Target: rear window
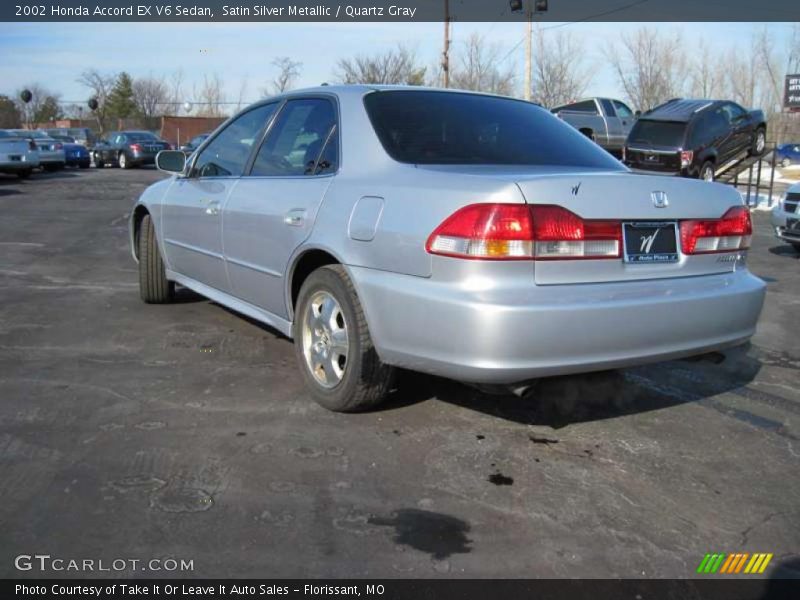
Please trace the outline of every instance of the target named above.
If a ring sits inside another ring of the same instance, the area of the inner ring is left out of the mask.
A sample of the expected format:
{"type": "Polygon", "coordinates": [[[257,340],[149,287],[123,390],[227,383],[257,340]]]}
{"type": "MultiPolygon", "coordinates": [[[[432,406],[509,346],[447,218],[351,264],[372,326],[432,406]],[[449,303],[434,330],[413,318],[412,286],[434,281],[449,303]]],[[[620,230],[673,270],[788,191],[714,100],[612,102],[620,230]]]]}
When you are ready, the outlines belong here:
{"type": "Polygon", "coordinates": [[[681,122],[663,121],[655,121],[643,119],[639,119],[634,126],[631,131],[628,138],[629,143],[636,144],[646,144],[654,146],[681,147],[683,144],[686,123],[681,122]]]}
{"type": "Polygon", "coordinates": [[[418,164],[545,165],[621,169],[620,163],[576,130],[536,105],[518,100],[472,94],[423,91],[388,91],[370,93],[364,100],[368,115],[383,146],[390,156],[400,162],[418,164]]]}

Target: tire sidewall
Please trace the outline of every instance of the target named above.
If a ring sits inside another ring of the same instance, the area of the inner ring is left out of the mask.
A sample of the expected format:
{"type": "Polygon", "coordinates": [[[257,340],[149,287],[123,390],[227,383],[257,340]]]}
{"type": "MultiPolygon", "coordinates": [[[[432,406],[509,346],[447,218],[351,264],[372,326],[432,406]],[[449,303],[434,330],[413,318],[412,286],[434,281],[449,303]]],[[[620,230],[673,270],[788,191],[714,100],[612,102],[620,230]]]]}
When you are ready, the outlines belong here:
{"type": "Polygon", "coordinates": [[[303,377],[315,400],[324,407],[330,410],[339,411],[347,408],[348,401],[358,386],[362,362],[361,333],[358,329],[359,324],[348,288],[337,272],[323,267],[312,273],[304,283],[299,293],[293,328],[294,345],[296,358],[303,377]],[[341,381],[334,388],[325,388],[316,381],[307,364],[303,349],[303,321],[311,298],[319,291],[325,291],[331,294],[339,303],[346,322],[348,337],[348,351],[346,367],[341,381]]]}
{"type": "Polygon", "coordinates": [[[702,166],[700,170],[699,177],[701,180],[706,181],[713,182],[714,180],[713,166],[711,162],[705,162],[702,166]],[[711,179],[705,179],[704,175],[707,170],[711,170],[711,179]]]}

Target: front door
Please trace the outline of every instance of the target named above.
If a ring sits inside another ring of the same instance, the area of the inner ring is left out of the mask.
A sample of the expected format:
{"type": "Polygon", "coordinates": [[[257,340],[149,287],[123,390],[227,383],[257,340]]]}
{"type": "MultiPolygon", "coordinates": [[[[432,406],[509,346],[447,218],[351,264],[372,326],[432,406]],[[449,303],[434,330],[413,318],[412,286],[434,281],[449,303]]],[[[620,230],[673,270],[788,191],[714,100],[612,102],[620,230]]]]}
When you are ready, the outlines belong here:
{"type": "Polygon", "coordinates": [[[274,103],[256,107],[240,115],[217,134],[196,158],[186,176],[177,178],[169,188],[163,202],[163,237],[167,261],[170,269],[184,276],[224,292],[230,292],[230,287],[222,250],[222,209],[231,191],[243,173],[255,142],[259,137],[275,108],[274,103]]]}
{"type": "Polygon", "coordinates": [[[289,318],[284,293],[287,266],[292,253],[311,233],[318,209],[338,167],[338,140],[336,108],[331,98],[308,97],[289,100],[277,115],[256,155],[249,175],[241,178],[230,195],[224,209],[224,250],[234,296],[283,318],[289,318]]]}

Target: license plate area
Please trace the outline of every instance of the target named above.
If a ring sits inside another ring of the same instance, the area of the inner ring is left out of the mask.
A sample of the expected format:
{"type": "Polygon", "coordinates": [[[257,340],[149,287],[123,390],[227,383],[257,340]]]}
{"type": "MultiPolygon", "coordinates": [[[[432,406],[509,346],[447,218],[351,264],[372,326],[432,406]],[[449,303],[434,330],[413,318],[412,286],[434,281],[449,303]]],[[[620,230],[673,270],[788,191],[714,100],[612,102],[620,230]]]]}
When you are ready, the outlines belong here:
{"type": "Polygon", "coordinates": [[[624,259],[625,263],[642,264],[667,263],[674,263],[679,260],[678,251],[677,225],[673,220],[664,222],[623,222],[623,237],[624,259]]]}

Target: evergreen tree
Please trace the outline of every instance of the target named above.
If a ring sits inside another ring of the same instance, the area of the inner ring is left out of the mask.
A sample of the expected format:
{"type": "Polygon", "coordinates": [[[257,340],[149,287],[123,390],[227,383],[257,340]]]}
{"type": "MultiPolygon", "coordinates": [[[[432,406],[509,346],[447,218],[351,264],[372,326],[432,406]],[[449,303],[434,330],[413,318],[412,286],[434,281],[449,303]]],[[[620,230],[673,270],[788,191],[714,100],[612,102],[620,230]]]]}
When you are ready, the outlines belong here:
{"type": "Polygon", "coordinates": [[[133,81],[129,74],[123,71],[118,76],[108,97],[107,104],[107,114],[112,117],[117,118],[127,118],[137,115],[137,109],[133,86],[133,81]]]}

